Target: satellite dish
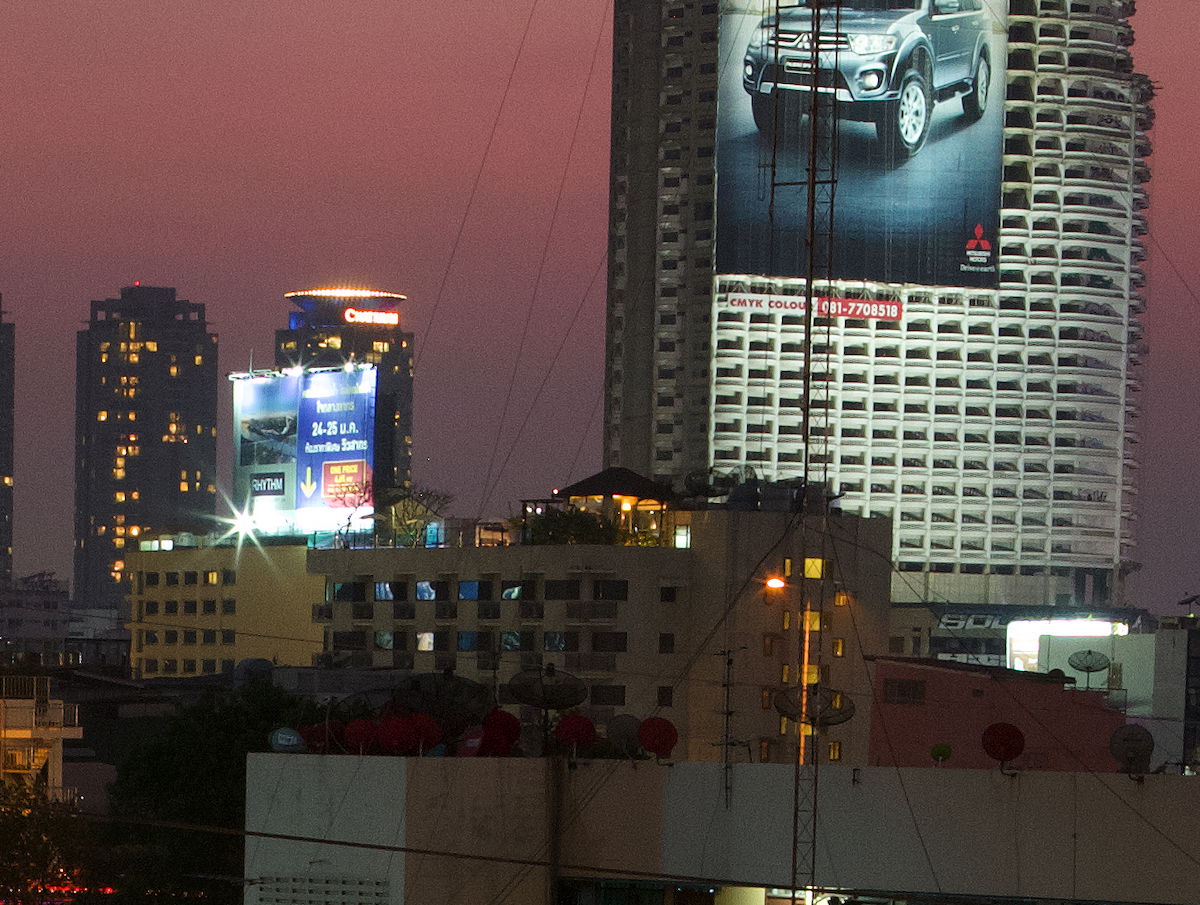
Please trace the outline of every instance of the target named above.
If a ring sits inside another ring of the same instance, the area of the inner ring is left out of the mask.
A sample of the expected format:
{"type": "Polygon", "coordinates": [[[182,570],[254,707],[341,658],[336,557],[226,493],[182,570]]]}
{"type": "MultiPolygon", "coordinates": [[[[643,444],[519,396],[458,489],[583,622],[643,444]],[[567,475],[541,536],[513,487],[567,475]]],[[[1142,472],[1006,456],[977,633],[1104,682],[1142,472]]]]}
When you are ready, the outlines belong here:
{"type": "Polygon", "coordinates": [[[1106,655],[1098,651],[1087,649],[1072,653],[1068,658],[1068,664],[1077,671],[1085,673],[1099,672],[1109,668],[1111,659],[1106,655]]]}
{"type": "Polygon", "coordinates": [[[1109,750],[1120,766],[1119,772],[1138,774],[1149,772],[1150,758],[1154,748],[1154,741],[1150,732],[1142,726],[1134,724],[1126,724],[1117,728],[1110,737],[1109,750]]]}
{"type": "Polygon", "coordinates": [[[1011,724],[1003,722],[998,722],[990,725],[984,730],[981,740],[983,749],[988,756],[1002,764],[1014,760],[1022,754],[1025,744],[1025,736],[1019,728],[1011,724]]]}
{"type": "Polygon", "coordinates": [[[638,733],[641,721],[636,717],[630,714],[619,714],[610,719],[607,724],[606,731],[607,738],[615,753],[624,757],[635,757],[641,749],[638,733]]]}
{"type": "Polygon", "coordinates": [[[402,679],[392,692],[392,707],[396,709],[430,716],[442,727],[448,737],[456,737],[469,726],[480,724],[493,705],[490,689],[477,682],[448,672],[419,674],[402,679]]]}
{"type": "Polygon", "coordinates": [[[949,760],[952,754],[952,746],[946,743],[939,743],[932,746],[930,750],[930,755],[935,762],[940,765],[949,760]]]}
{"type": "Polygon", "coordinates": [[[304,739],[297,730],[289,728],[280,728],[273,731],[269,737],[269,743],[272,751],[282,753],[303,753],[308,750],[304,739]]]}
{"type": "Polygon", "coordinates": [[[1087,677],[1086,689],[1090,689],[1090,677],[1091,673],[1105,670],[1109,668],[1111,662],[1109,657],[1101,652],[1089,649],[1085,649],[1071,654],[1068,658],[1068,664],[1077,671],[1085,673],[1087,677]]]}
{"type": "Polygon", "coordinates": [[[587,700],[588,690],[584,682],[572,674],[558,670],[551,664],[547,664],[543,670],[534,669],[519,671],[505,684],[509,694],[516,702],[544,710],[562,710],[577,706],[587,700]]]}
{"type": "Polygon", "coordinates": [[[800,721],[819,727],[831,726],[846,722],[855,715],[855,705],[849,696],[839,691],[818,686],[806,686],[796,685],[778,688],[772,696],[772,703],[777,712],[793,720],[800,721]],[[802,690],[808,688],[807,703],[803,700],[802,690]]]}

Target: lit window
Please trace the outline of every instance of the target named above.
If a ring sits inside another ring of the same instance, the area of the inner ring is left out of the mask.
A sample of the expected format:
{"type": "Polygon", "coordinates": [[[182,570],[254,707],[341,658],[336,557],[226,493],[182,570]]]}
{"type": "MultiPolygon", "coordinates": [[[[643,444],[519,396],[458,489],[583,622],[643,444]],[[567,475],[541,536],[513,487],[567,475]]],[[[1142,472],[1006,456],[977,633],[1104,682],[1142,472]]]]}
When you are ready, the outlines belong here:
{"type": "Polygon", "coordinates": [[[114,493],[114,502],[126,502],[126,493],[123,491],[118,491],[114,493]]]}
{"type": "Polygon", "coordinates": [[[128,356],[128,362],[131,364],[138,364],[140,360],[140,356],[136,353],[130,353],[128,356]]]}
{"type": "Polygon", "coordinates": [[[103,422],[108,420],[108,411],[102,410],[97,412],[97,421],[103,422]]]}
{"type": "Polygon", "coordinates": [[[190,488],[190,484],[186,481],[179,481],[179,492],[188,492],[190,488]]]}
{"type": "Polygon", "coordinates": [[[804,577],[807,579],[819,579],[823,577],[824,567],[824,561],[819,558],[805,558],[804,563],[804,577]]]}
{"type": "Polygon", "coordinates": [[[838,607],[843,607],[848,605],[851,596],[846,592],[840,591],[836,593],[834,600],[834,605],[838,607]]]}
{"type": "Polygon", "coordinates": [[[434,632],[420,632],[416,634],[417,642],[416,650],[420,651],[434,651],[434,632]]]}
{"type": "Polygon", "coordinates": [[[785,632],[790,629],[791,619],[791,611],[784,610],[782,616],[782,628],[785,632]]]}
{"type": "Polygon", "coordinates": [[[179,370],[177,365],[170,365],[168,371],[170,377],[179,377],[179,370]]]}
{"type": "Polygon", "coordinates": [[[813,685],[819,683],[820,673],[820,668],[815,664],[809,664],[805,669],[805,677],[804,684],[809,685],[813,685]]]}
{"type": "Polygon", "coordinates": [[[207,585],[217,585],[219,581],[219,573],[215,570],[209,570],[204,573],[204,583],[207,585]]]}
{"type": "Polygon", "coordinates": [[[781,668],[781,684],[787,684],[790,680],[790,664],[783,664],[781,668]]]}
{"type": "Polygon", "coordinates": [[[781,716],[779,720],[779,735],[786,735],[789,730],[789,719],[785,716],[781,716]]]}
{"type": "Polygon", "coordinates": [[[114,548],[118,549],[122,549],[125,545],[125,539],[121,537],[114,537],[112,541],[114,548]]]}
{"type": "Polygon", "coordinates": [[[158,345],[156,341],[147,341],[145,345],[146,350],[150,352],[158,352],[158,345]]]}
{"type": "Polygon", "coordinates": [[[842,742],[839,740],[833,740],[828,743],[828,759],[832,762],[840,761],[842,757],[842,742]]]}
{"type": "Polygon", "coordinates": [[[198,354],[194,358],[194,365],[199,366],[203,364],[203,356],[198,354]]]}
{"type": "Polygon", "coordinates": [[[836,638],[832,640],[832,655],[835,657],[845,657],[845,641],[841,638],[836,638]]]}

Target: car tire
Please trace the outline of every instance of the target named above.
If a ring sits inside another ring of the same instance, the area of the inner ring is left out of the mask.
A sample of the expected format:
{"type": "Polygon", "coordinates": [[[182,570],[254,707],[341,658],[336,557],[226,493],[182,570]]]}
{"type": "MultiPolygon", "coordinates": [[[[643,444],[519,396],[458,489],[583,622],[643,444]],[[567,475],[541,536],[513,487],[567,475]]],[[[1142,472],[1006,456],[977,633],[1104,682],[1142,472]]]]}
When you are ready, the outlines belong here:
{"type": "Polygon", "coordinates": [[[752,113],[754,122],[758,130],[768,134],[774,130],[775,122],[775,106],[776,100],[774,96],[761,94],[752,94],[751,99],[752,113]]]}
{"type": "Polygon", "coordinates": [[[933,108],[933,99],[927,78],[919,71],[912,68],[901,79],[898,99],[886,105],[881,117],[876,123],[877,136],[883,146],[887,159],[896,165],[917,153],[924,144],[928,135],[933,108]]]}
{"type": "Polygon", "coordinates": [[[969,121],[975,121],[981,118],[987,107],[990,90],[991,71],[989,62],[986,54],[981,53],[978,60],[974,79],[971,90],[962,96],[963,115],[969,121]]]}

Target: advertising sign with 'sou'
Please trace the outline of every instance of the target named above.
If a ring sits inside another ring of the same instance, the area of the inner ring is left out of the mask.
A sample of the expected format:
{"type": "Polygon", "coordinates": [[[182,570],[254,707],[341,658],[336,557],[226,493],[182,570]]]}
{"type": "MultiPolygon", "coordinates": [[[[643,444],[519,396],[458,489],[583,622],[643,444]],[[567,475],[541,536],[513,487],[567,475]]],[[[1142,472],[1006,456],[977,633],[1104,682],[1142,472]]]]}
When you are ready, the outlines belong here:
{"type": "MultiPolygon", "coordinates": [[[[818,117],[818,127],[835,134],[831,279],[994,288],[1001,189],[1007,24],[1004,0],[821,0],[820,33],[813,53],[814,10],[808,0],[736,0],[723,6],[719,29],[716,272],[802,278],[807,270],[807,190],[812,89],[829,114],[818,117]]],[[[827,228],[827,210],[818,210],[818,228],[827,228]]],[[[823,204],[830,193],[827,184],[816,194],[823,204]]],[[[818,146],[830,147],[830,138],[817,133],[818,146]]],[[[830,176],[823,164],[817,178],[830,176]]]]}
{"type": "Polygon", "coordinates": [[[348,520],[369,517],[372,512],[372,478],[374,411],[376,380],[375,368],[320,371],[307,373],[299,402],[296,471],[297,482],[296,509],[297,526],[303,531],[332,530],[345,526],[348,520]]]}

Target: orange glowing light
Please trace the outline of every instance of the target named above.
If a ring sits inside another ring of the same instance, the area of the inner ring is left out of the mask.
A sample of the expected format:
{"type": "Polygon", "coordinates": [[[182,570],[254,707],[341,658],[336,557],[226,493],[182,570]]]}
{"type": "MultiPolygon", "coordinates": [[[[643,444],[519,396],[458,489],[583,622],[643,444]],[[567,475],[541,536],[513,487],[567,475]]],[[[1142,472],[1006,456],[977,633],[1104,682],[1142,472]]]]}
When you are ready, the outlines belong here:
{"type": "Polygon", "coordinates": [[[776,577],[768,578],[765,583],[766,587],[772,590],[780,590],[786,587],[786,583],[783,578],[776,577]]]}

